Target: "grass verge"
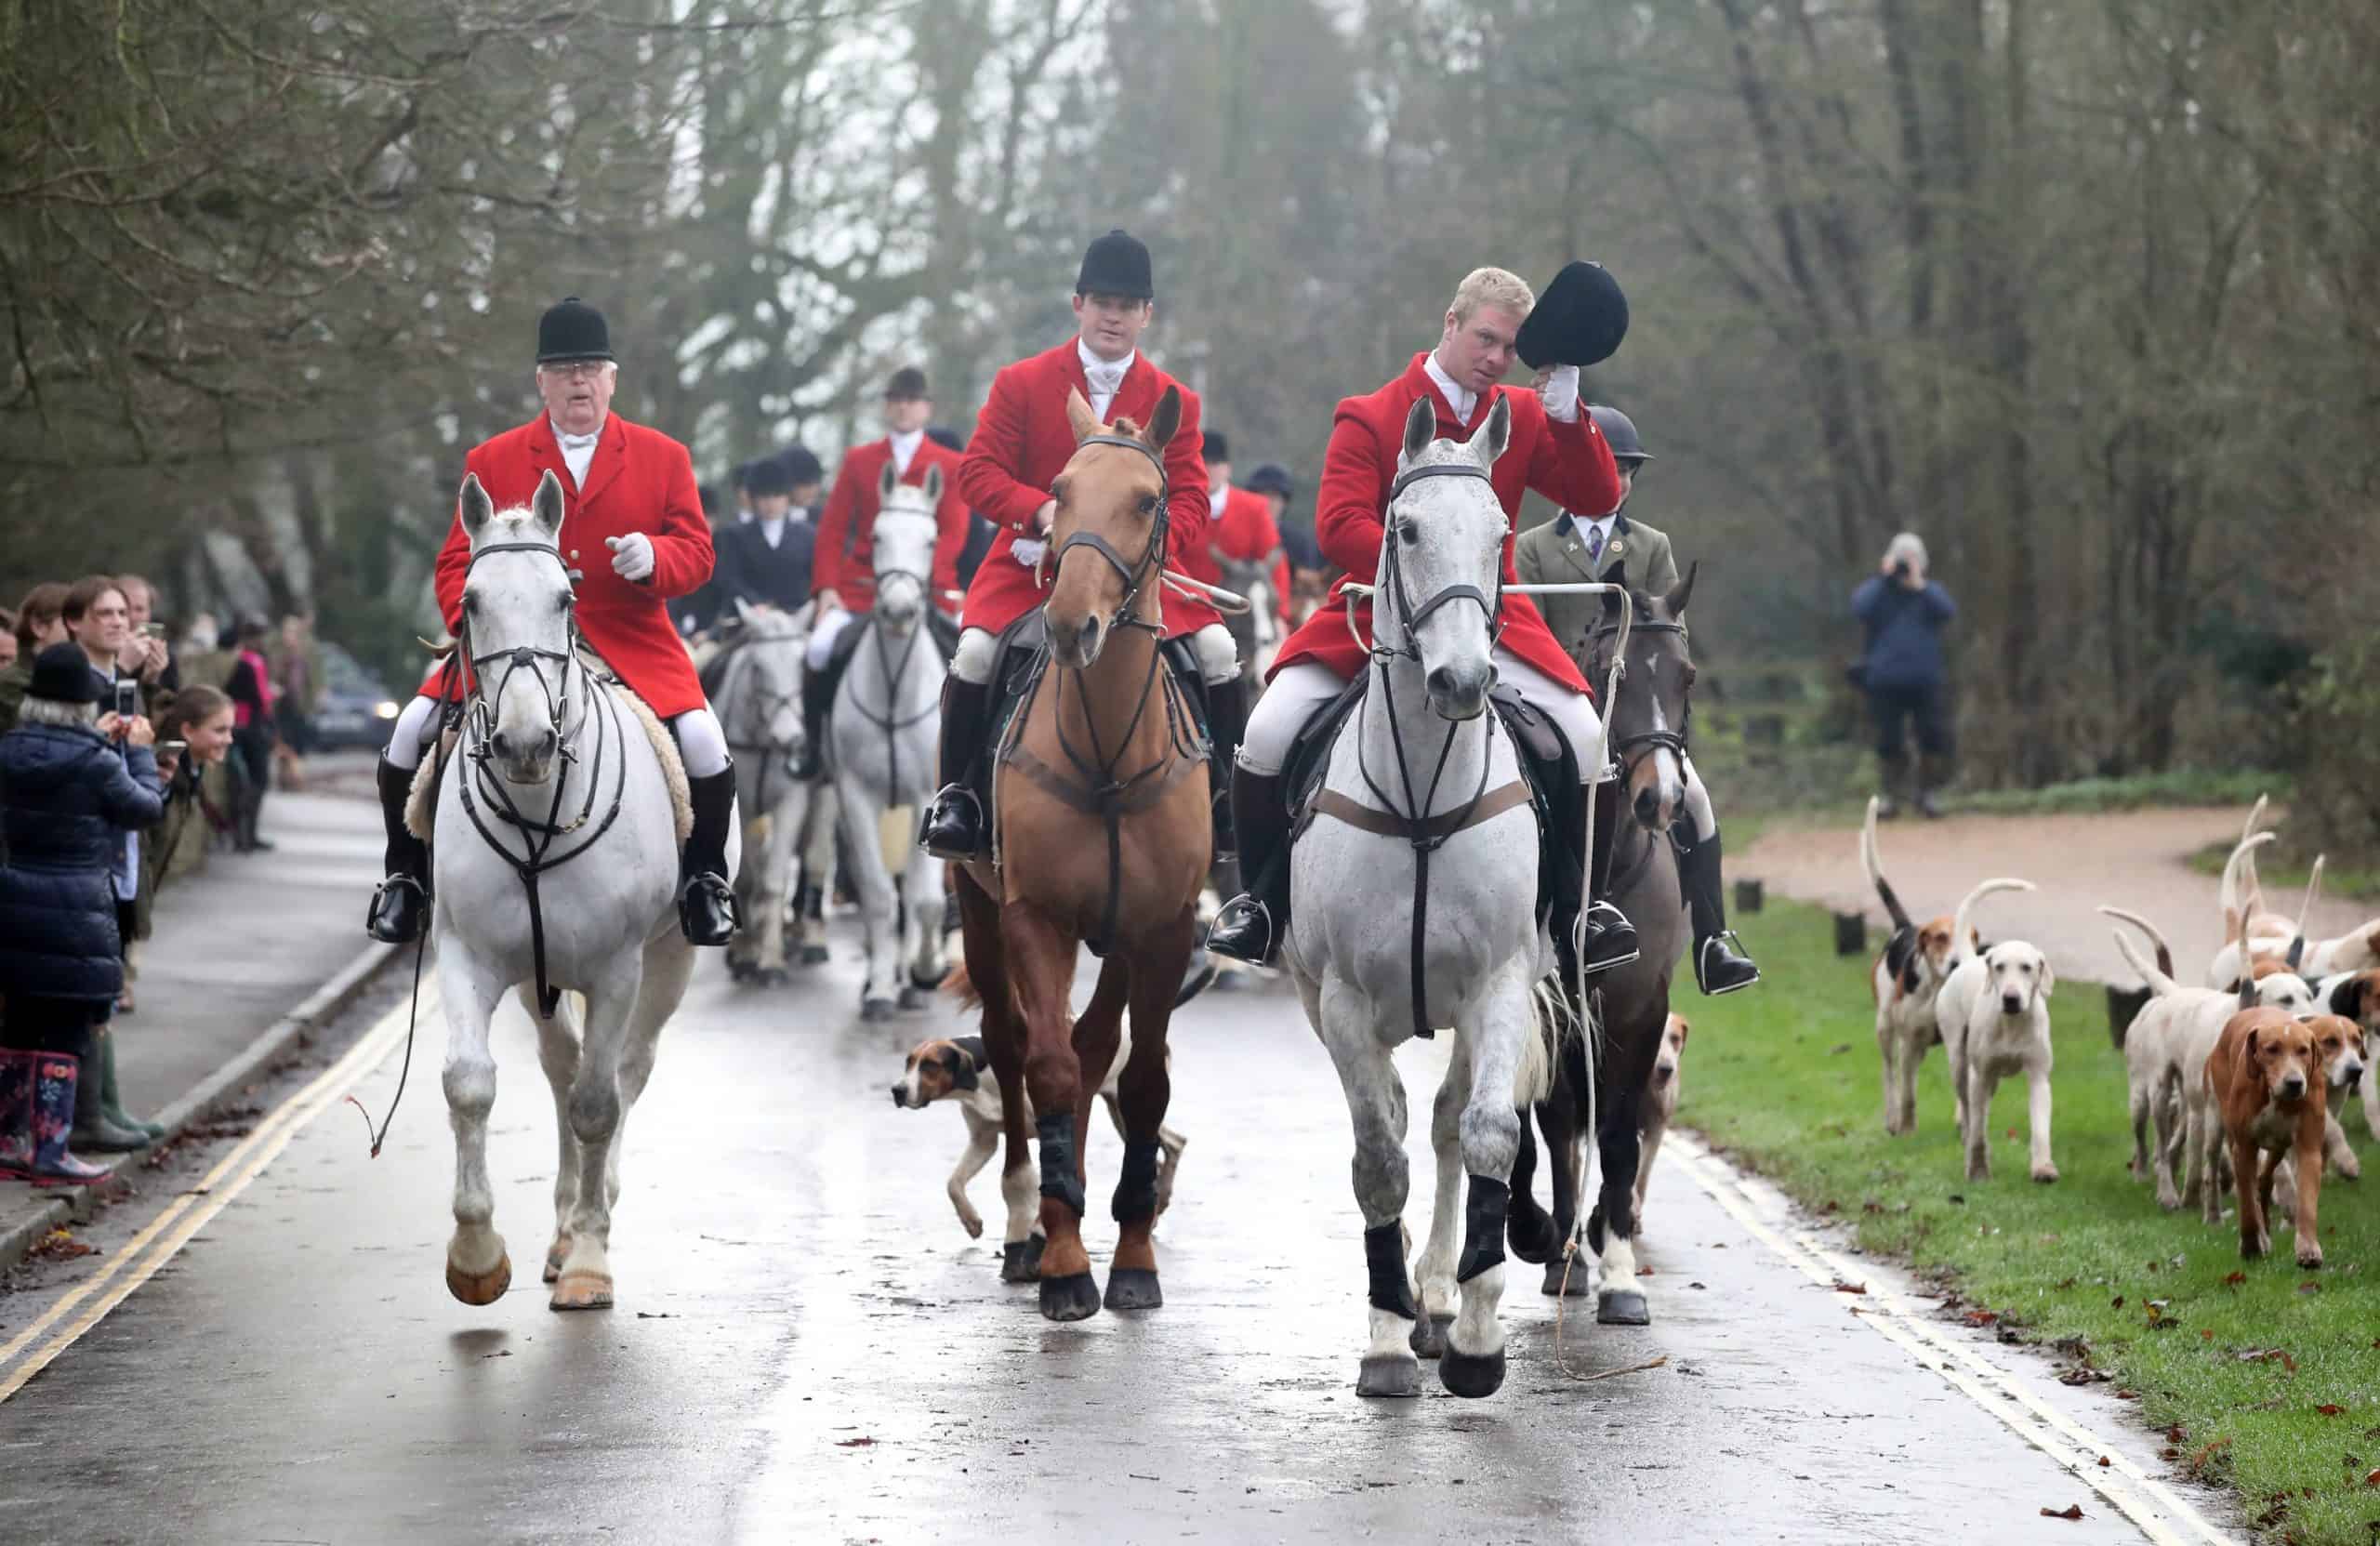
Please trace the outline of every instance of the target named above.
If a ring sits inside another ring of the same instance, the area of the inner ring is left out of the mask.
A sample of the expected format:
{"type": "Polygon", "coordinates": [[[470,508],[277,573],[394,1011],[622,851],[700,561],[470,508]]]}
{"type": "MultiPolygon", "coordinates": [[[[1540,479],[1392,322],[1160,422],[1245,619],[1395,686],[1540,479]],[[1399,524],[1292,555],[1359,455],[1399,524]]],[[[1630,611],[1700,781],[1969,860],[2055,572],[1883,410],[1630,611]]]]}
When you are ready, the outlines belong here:
{"type": "MultiPolygon", "coordinates": [[[[1945,1061],[1937,1050],[1922,1068],[1918,1132],[1894,1140],[1883,1132],[1879,1064],[1865,960],[1834,957],[1828,913],[1795,904],[1773,904],[1759,916],[1736,920],[1756,948],[1765,981],[1753,991],[1684,1006],[1696,1029],[1682,1091],[1681,1116],[1734,1161],[1764,1174],[1808,1207],[1849,1222],[1865,1249],[1895,1254],[1954,1289],[1972,1322],[2054,1349],[2080,1380],[2105,1378],[2135,1398],[2143,1420],[2168,1433],[2163,1452],[2180,1473],[2237,1488],[2261,1539],[2307,1546],[2372,1546],[2380,1539],[2380,1178],[2323,1186],[2320,1219],[2328,1269],[2308,1274],[2290,1261],[2292,1235],[2277,1227],[2275,1258],[2243,1263],[2233,1222],[2211,1229],[2193,1212],[2167,1215],[2126,1171],[2131,1144],[2123,1064],[2109,1037],[2099,986],[2065,982],[2056,988],[2054,1152],[2062,1180],[2045,1187],[2027,1178],[2027,1101],[2022,1082],[2003,1084],[1992,1110],[1992,1179],[1966,1182],[1952,1124],[1945,1061]]],[[[2350,1137],[2370,1151],[2360,1115],[2348,1117],[2350,1137]]]]}
{"type": "MultiPolygon", "coordinates": [[[[2269,904],[2294,915],[2308,876],[2310,864],[2272,857],[2269,847],[2256,860],[2257,874],[2269,904]]],[[[2380,871],[2325,864],[2322,889],[2324,896],[2380,902],[2380,871]]],[[[2221,877],[2234,846],[2228,842],[2208,845],[2188,856],[2188,867],[2202,874],[2221,877]]]]}

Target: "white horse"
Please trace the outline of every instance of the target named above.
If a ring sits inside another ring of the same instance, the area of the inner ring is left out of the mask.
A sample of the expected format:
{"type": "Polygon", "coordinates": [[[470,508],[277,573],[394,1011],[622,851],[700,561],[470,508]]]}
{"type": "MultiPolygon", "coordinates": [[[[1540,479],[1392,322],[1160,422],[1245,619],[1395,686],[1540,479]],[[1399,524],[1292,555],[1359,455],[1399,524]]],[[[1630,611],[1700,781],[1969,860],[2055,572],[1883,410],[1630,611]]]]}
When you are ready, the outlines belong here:
{"type": "Polygon", "coordinates": [[[774,985],[787,982],[786,933],[795,849],[808,821],[817,786],[792,776],[805,751],[801,696],[813,608],[789,614],[770,606],[753,607],[737,599],[742,636],[729,648],[713,706],[735,760],[738,805],[746,823],[743,841],[756,862],[742,866],[735,880],[738,909],[746,924],[727,950],[728,966],[734,975],[774,985]]]}
{"type": "Polygon", "coordinates": [[[879,484],[880,508],[871,528],[877,598],[870,616],[853,626],[866,628],[845,669],[828,719],[828,762],[866,929],[867,965],[862,1009],[865,1020],[881,1020],[901,1008],[919,1008],[947,970],[944,931],[944,865],[912,840],[902,845],[907,856],[899,896],[884,862],[884,813],[899,806],[920,812],[935,791],[945,663],[927,626],[943,472],[930,469],[922,486],[901,483],[888,461],[879,484]]]}
{"type": "MultiPolygon", "coordinates": [[[[606,1308],[614,1302],[608,1249],[623,1121],[650,1076],[660,1029],[680,1002],[694,960],[674,913],[679,849],[674,797],[641,706],[589,673],[574,622],[572,579],[555,541],[565,510],[560,482],[548,470],[529,507],[496,511],[475,475],[465,478],[458,510],[471,547],[460,648],[476,676],[463,733],[438,793],[434,843],[436,963],[449,1036],[443,1080],[456,1142],[456,1229],[447,1249],[446,1283],[464,1303],[490,1304],[508,1288],[511,1268],[503,1238],[495,1229],[484,1140],[496,1085],[489,1024],[506,989],[516,987],[538,1025],[543,1063],[560,1119],[555,1235],[545,1264],[554,1310],[606,1308]],[[538,1015],[540,989],[559,1013],[538,1015]]],[[[730,869],[740,847],[731,827],[730,869]]]]}
{"type": "Polygon", "coordinates": [[[1490,711],[1491,626],[1508,523],[1488,473],[1510,438],[1510,411],[1501,400],[1471,443],[1438,442],[1426,399],[1409,416],[1387,514],[1373,613],[1376,640],[1368,694],[1352,728],[1337,738],[1315,820],[1293,850],[1291,928],[1283,950],[1310,1018],[1337,1066],[1354,1119],[1355,1195],[1363,1214],[1371,1309],[1357,1392],[1370,1396],[1416,1394],[1419,1354],[1440,1355],[1441,1381],[1459,1396],[1491,1394],[1504,1378],[1502,1238],[1521,1110],[1550,1090],[1558,1014],[1535,991],[1554,958],[1535,922],[1537,836],[1515,748],[1490,711]],[[1421,1320],[1408,1288],[1402,1216],[1408,1191],[1406,1094],[1391,1053],[1410,1037],[1450,1026],[1454,1037],[1431,1121],[1438,1177],[1429,1238],[1419,1263],[1421,1320]],[[1456,1251],[1457,1183],[1470,1175],[1461,1257],[1456,1251]]]}

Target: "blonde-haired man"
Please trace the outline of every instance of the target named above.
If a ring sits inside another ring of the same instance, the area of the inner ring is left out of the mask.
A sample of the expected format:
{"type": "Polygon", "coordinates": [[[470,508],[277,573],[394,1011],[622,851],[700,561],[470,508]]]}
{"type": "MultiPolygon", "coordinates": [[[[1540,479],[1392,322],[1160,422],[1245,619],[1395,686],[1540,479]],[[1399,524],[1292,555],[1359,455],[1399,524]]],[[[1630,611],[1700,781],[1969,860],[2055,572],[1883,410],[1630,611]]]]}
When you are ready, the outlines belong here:
{"type": "MultiPolygon", "coordinates": [[[[1557,364],[1539,373],[1533,392],[1498,385],[1517,359],[1517,336],[1535,302],[1529,285],[1506,270],[1481,267],[1463,278],[1442,319],[1441,338],[1377,391],[1339,403],[1316,497],[1315,529],[1325,556],[1360,583],[1373,581],[1407,418],[1417,401],[1433,402],[1440,438],[1467,439],[1483,424],[1500,394],[1510,403],[1511,435],[1490,480],[1509,518],[1529,488],[1567,508],[1607,509],[1620,502],[1620,482],[1610,449],[1578,401],[1578,367],[1557,364]]],[[[1210,951],[1262,965],[1276,953],[1288,921],[1289,823],[1281,779],[1292,741],[1313,713],[1336,697],[1367,660],[1349,630],[1344,584],[1281,647],[1265,694],[1250,719],[1234,773],[1232,800],[1250,891],[1223,906],[1209,933],[1210,951]]],[[[1499,677],[1555,722],[1580,758],[1580,778],[1593,777],[1583,757],[1599,736],[1599,723],[1586,683],[1526,596],[1507,595],[1494,659],[1499,677]]],[[[1558,947],[1577,951],[1591,971],[1623,963],[1636,956],[1634,931],[1617,910],[1598,900],[1581,916],[1560,910],[1552,921],[1558,947]]],[[[1554,813],[1562,853],[1586,866],[1583,787],[1554,813]]],[[[1503,554],[1503,579],[1516,584],[1509,530],[1503,554]]],[[[1368,635],[1368,603],[1359,603],[1358,621],[1368,635]]]]}

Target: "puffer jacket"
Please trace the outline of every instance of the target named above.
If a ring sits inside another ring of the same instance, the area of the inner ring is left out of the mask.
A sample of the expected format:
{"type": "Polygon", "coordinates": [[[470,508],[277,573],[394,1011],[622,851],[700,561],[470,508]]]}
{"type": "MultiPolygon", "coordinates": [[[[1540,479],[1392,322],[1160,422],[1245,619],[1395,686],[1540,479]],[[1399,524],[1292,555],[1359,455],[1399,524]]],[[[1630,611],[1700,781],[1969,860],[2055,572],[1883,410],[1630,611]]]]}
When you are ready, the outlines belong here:
{"type": "Polygon", "coordinates": [[[112,1002],[122,987],[119,935],[111,875],[123,852],[125,831],[156,823],[164,811],[153,754],[142,747],[119,750],[89,728],[26,724],[0,737],[0,826],[6,829],[7,862],[0,870],[0,994],[112,1002]]]}

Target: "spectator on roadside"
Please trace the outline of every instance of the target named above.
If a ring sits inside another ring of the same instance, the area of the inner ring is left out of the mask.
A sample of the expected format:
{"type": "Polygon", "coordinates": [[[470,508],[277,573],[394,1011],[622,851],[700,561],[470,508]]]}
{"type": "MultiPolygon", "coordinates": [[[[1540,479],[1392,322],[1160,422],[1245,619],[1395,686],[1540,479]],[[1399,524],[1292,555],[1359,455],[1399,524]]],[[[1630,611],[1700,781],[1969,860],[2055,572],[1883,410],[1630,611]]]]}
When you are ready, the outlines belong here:
{"type": "Polygon", "coordinates": [[[143,684],[144,706],[153,719],[181,684],[178,667],[166,642],[165,625],[153,617],[157,596],[155,588],[143,576],[127,574],[114,577],[126,598],[127,610],[127,647],[133,657],[124,663],[125,669],[138,673],[143,684]]]}
{"type": "Polygon", "coordinates": [[[259,835],[261,806],[270,786],[273,747],[275,697],[270,666],[263,653],[271,631],[262,618],[250,616],[238,623],[232,666],[224,688],[235,709],[234,750],[241,777],[234,799],[234,843],[239,852],[268,852],[275,846],[259,835]]]}
{"type": "MultiPolygon", "coordinates": [[[[143,685],[139,671],[162,669],[163,641],[131,633],[129,601],[118,581],[109,575],[88,575],[71,586],[60,613],[73,641],[82,650],[105,707],[126,720],[143,717],[143,685]]],[[[124,851],[113,879],[119,918],[118,941],[126,945],[134,939],[140,871],[139,837],[137,829],[124,833],[124,851]]],[[[129,1013],[134,1008],[130,984],[137,968],[127,959],[116,1008],[129,1013]]]]}
{"type": "Polygon", "coordinates": [[[1904,786],[1911,788],[1915,808],[1928,819],[1942,814],[1934,796],[1949,777],[1952,741],[1947,694],[1947,669],[1939,634],[1957,614],[1950,594],[1928,577],[1926,548],[1918,535],[1905,532],[1894,536],[1880,564],[1880,573],[1866,579],[1852,596],[1852,612],[1865,628],[1865,647],[1852,675],[1866,695],[1876,733],[1882,790],[1880,817],[1897,815],[1896,793],[1904,786]],[[1919,754],[1913,784],[1909,782],[1908,733],[1913,725],[1919,754]]]}
{"type": "Polygon", "coordinates": [[[0,608],[0,671],[5,671],[16,664],[20,652],[19,643],[14,634],[17,614],[11,609],[0,608]]]}
{"type": "Polygon", "coordinates": [[[29,685],[35,657],[44,648],[68,640],[61,612],[69,588],[60,582],[46,582],[33,587],[17,608],[10,632],[16,654],[13,663],[0,672],[0,733],[15,727],[18,707],[29,685]]]}
{"type": "Polygon", "coordinates": [[[130,834],[164,813],[147,720],[99,712],[103,681],[80,641],[50,645],[36,657],[18,727],[0,738],[0,823],[6,830],[10,857],[0,870],[0,993],[7,1000],[0,1062],[0,1171],[46,1183],[80,1183],[105,1172],[71,1153],[70,1143],[92,1151],[126,1151],[146,1145],[146,1133],[108,1122],[100,1103],[112,1042],[100,1035],[123,980],[117,909],[119,870],[130,834]]]}
{"type": "MultiPolygon", "coordinates": [[[[233,745],[235,708],[227,695],[216,688],[195,683],[182,691],[156,724],[155,754],[166,811],[143,842],[144,869],[142,895],[150,898],[161,887],[192,818],[203,818],[210,831],[230,831],[230,816],[209,799],[204,784],[205,770],[225,765],[233,745]]],[[[139,924],[141,938],[149,933],[145,912],[139,924]]]]}
{"type": "Polygon", "coordinates": [[[321,649],[313,636],[310,618],[298,614],[284,617],[277,646],[271,664],[275,684],[276,725],[282,744],[292,757],[305,757],[313,751],[312,717],[320,707],[325,689],[321,649]]]}

